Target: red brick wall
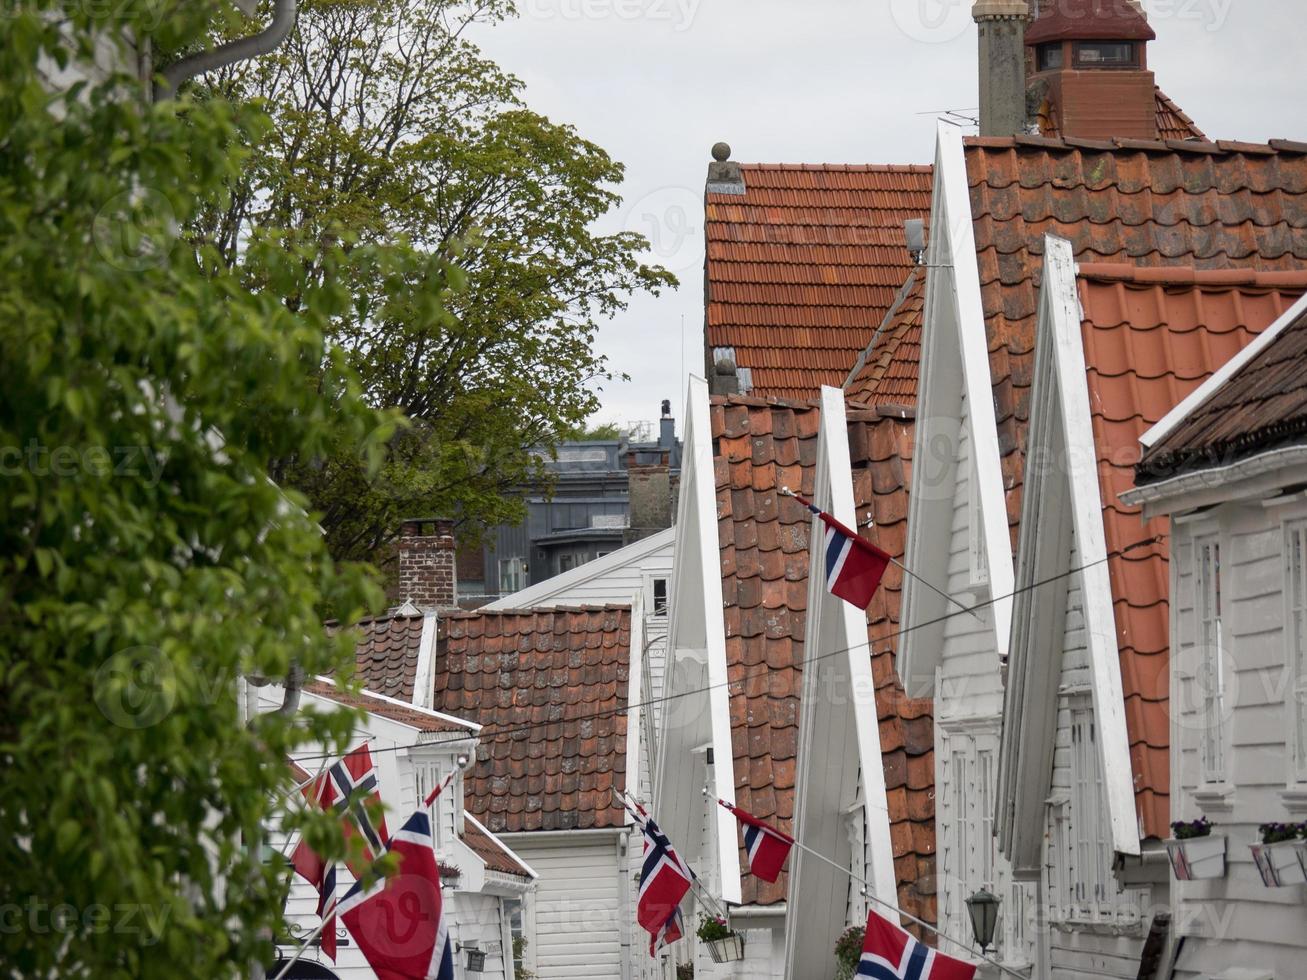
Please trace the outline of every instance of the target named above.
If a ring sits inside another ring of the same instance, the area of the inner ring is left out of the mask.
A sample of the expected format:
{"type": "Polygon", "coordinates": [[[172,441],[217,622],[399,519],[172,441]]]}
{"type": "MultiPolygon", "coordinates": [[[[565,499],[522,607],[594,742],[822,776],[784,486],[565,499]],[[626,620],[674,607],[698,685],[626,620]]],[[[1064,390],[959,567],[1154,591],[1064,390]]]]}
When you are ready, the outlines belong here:
{"type": "Polygon", "coordinates": [[[405,521],[397,544],[398,566],[397,596],[400,602],[408,599],[422,609],[448,609],[456,607],[456,546],[452,521],[437,519],[405,521]]]}

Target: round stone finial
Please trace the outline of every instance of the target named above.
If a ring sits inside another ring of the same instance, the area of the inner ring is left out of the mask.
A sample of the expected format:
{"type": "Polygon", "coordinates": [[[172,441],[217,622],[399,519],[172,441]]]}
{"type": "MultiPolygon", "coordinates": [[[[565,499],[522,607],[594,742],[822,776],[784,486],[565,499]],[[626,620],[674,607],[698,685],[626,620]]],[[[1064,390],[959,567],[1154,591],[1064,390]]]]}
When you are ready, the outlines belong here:
{"type": "Polygon", "coordinates": [[[725,142],[718,142],[712,148],[712,155],[715,160],[719,162],[726,162],[731,157],[731,146],[725,142]]]}

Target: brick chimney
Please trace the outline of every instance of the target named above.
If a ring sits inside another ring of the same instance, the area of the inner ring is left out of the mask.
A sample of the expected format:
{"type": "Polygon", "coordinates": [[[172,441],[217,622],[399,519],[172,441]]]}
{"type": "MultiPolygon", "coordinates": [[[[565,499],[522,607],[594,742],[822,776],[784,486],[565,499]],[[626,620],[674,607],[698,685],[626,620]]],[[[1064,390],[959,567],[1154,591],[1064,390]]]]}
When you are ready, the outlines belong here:
{"type": "Polygon", "coordinates": [[[1026,33],[1028,68],[1027,103],[1043,134],[1086,139],[1159,139],[1154,75],[1147,67],[1147,43],[1157,38],[1138,0],[1036,0],[1037,12],[1026,33]]]}
{"type": "Polygon", "coordinates": [[[972,10],[979,32],[980,110],[980,135],[988,137],[1009,137],[1027,132],[1026,84],[1025,80],[1026,60],[1024,33],[1029,11],[1027,0],[977,0],[972,10]]]}
{"type": "Polygon", "coordinates": [[[396,595],[399,602],[409,601],[425,612],[457,608],[456,546],[453,521],[438,518],[404,520],[397,544],[398,572],[396,595]]]}

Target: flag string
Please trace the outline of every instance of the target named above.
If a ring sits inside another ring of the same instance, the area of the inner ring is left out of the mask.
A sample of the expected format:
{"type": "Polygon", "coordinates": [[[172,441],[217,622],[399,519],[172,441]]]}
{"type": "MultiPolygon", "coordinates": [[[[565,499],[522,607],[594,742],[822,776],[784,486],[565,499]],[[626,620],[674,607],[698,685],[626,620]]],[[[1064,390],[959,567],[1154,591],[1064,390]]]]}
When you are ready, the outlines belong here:
{"type": "MultiPolygon", "coordinates": [[[[413,743],[370,749],[374,754],[405,751],[414,748],[469,741],[480,737],[499,738],[531,732],[548,726],[599,720],[626,714],[637,709],[660,705],[721,688],[741,687],[764,678],[769,669],[763,664],[763,670],[749,677],[711,684],[611,709],[544,722],[515,726],[486,725],[477,731],[446,738],[436,738],[413,743]]],[[[1103,557],[957,611],[945,613],[917,624],[888,632],[868,640],[865,645],[870,648],[969,613],[977,611],[1080,573],[1144,547],[1157,543],[1161,536],[1153,536],[1109,553],[1103,557]]],[[[863,645],[862,643],[806,658],[803,665],[845,655],[863,645]]],[[[297,763],[333,757],[338,753],[317,753],[296,756],[297,763]]]]}

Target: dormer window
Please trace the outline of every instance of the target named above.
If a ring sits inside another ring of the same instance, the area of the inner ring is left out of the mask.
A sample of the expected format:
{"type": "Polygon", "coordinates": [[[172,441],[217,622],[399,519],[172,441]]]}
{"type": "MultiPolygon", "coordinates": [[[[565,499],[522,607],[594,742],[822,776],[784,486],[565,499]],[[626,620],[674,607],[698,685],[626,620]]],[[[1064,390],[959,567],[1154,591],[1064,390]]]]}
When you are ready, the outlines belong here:
{"type": "Polygon", "coordinates": [[[1064,66],[1064,51],[1063,44],[1059,42],[1042,44],[1037,47],[1037,70],[1041,72],[1060,69],[1064,66]]]}
{"type": "Polygon", "coordinates": [[[1140,64],[1138,43],[1131,41],[1081,41],[1074,44],[1075,68],[1083,69],[1138,68],[1140,64]]]}

